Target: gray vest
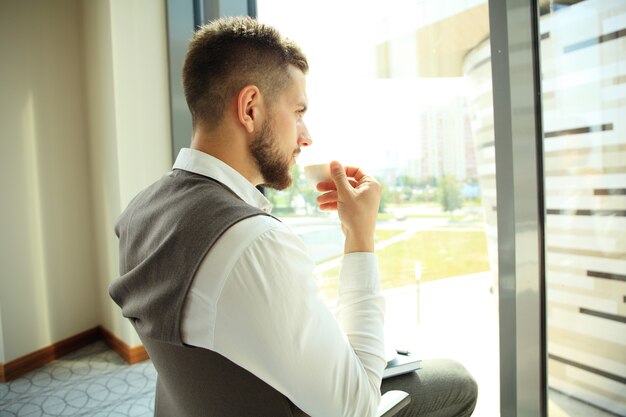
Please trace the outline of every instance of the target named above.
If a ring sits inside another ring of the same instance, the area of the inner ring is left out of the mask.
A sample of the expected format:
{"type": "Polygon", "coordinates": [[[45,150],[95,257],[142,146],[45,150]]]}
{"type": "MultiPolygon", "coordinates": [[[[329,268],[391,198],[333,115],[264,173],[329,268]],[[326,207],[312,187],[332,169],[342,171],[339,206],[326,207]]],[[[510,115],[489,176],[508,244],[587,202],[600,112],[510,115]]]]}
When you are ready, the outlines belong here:
{"type": "Polygon", "coordinates": [[[121,276],[111,284],[109,291],[112,298],[121,307],[123,315],[131,320],[157,371],[156,416],[249,417],[305,416],[286,397],[246,370],[213,351],[185,345],[182,340],[180,324],[184,302],[199,265],[218,238],[230,227],[243,219],[266,213],[247,204],[223,184],[209,178],[182,170],[175,170],[136,196],[119,218],[115,230],[119,239],[121,276]]]}

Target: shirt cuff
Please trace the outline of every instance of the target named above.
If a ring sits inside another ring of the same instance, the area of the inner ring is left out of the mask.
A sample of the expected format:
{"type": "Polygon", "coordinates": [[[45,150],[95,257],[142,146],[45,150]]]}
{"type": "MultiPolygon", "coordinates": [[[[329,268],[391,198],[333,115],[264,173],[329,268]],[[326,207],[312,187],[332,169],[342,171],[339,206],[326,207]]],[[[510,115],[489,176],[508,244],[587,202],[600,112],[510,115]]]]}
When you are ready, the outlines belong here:
{"type": "Polygon", "coordinates": [[[369,289],[379,291],[380,287],[378,265],[378,258],[375,253],[367,252],[354,252],[344,255],[342,265],[340,277],[340,287],[345,290],[354,289],[369,289]]]}

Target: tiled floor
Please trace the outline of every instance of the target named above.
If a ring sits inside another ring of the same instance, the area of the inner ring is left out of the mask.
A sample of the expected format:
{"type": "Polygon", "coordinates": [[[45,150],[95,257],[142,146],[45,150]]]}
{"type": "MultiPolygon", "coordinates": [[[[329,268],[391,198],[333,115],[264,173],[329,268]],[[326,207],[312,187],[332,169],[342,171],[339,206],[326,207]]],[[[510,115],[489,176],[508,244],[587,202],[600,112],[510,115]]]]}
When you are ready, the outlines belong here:
{"type": "Polygon", "coordinates": [[[0,384],[0,417],[14,416],[27,417],[50,416],[147,417],[153,415],[153,407],[156,373],[150,361],[129,366],[114,352],[101,342],[97,342],[58,360],[9,383],[0,384]]]}

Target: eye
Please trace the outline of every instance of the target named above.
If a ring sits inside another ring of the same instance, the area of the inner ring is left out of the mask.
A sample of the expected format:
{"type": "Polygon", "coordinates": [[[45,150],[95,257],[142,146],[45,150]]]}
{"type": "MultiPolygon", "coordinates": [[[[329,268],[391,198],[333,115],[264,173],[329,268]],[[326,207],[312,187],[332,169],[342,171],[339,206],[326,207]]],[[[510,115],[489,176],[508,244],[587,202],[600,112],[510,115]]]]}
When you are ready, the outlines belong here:
{"type": "Polygon", "coordinates": [[[296,112],[301,118],[305,114],[307,110],[307,106],[305,104],[301,104],[296,107],[296,112]]]}

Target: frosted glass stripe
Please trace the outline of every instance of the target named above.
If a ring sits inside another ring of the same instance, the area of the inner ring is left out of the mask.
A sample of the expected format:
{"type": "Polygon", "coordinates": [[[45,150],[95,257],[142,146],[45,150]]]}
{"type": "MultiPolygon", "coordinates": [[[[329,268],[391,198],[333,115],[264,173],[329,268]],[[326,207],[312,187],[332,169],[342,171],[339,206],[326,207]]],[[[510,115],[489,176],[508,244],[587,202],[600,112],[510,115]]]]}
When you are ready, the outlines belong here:
{"type": "Polygon", "coordinates": [[[555,376],[551,375],[548,381],[549,386],[574,397],[581,399],[615,413],[622,413],[626,405],[626,401],[617,401],[605,396],[592,391],[579,385],[568,382],[555,376]]]}
{"type": "Polygon", "coordinates": [[[571,331],[585,335],[589,335],[601,340],[605,340],[623,345],[626,345],[626,326],[622,323],[617,322],[579,313],[574,313],[558,309],[552,309],[551,314],[548,320],[548,325],[571,331]]]}
{"type": "Polygon", "coordinates": [[[555,355],[568,358],[574,361],[587,364],[602,370],[619,375],[626,375],[626,364],[624,363],[608,359],[602,356],[572,348],[554,341],[550,341],[548,344],[548,352],[555,355]]]}
{"type": "Polygon", "coordinates": [[[614,314],[618,314],[618,306],[617,302],[608,300],[604,298],[580,295],[566,290],[565,291],[561,290],[548,289],[547,294],[548,301],[552,301],[567,305],[579,307],[585,307],[593,309],[598,309],[614,314]]]}
{"type": "Polygon", "coordinates": [[[548,253],[548,265],[562,266],[577,267],[585,270],[596,271],[615,274],[623,274],[626,269],[626,260],[584,256],[573,256],[568,254],[554,253],[548,253]]]}
{"type": "Polygon", "coordinates": [[[609,196],[611,197],[588,195],[569,196],[564,194],[565,195],[554,195],[546,199],[546,207],[557,207],[565,209],[599,209],[618,210],[626,208],[626,196],[609,196]]]}
{"type": "Polygon", "coordinates": [[[605,391],[607,391],[613,394],[619,395],[626,399],[626,391],[623,383],[618,382],[579,368],[571,365],[566,365],[566,375],[575,381],[579,381],[588,385],[600,387],[605,391]]]}
{"type": "Polygon", "coordinates": [[[551,285],[565,286],[575,288],[588,290],[592,290],[594,287],[594,282],[591,278],[574,274],[560,273],[556,272],[552,272],[548,270],[547,273],[547,282],[551,285]]]}
{"type": "Polygon", "coordinates": [[[551,247],[556,246],[562,248],[590,250],[597,250],[601,247],[601,252],[621,252],[626,253],[626,249],[624,246],[625,240],[622,238],[612,238],[590,234],[587,236],[550,235],[546,236],[546,246],[551,247]]]}
{"type": "Polygon", "coordinates": [[[626,174],[606,174],[608,175],[588,176],[551,177],[545,178],[545,184],[547,189],[554,188],[565,189],[590,188],[623,188],[626,183],[626,174]]]}
{"type": "Polygon", "coordinates": [[[602,21],[602,29],[603,33],[609,33],[617,31],[626,27],[626,12],[621,14],[615,15],[607,18],[602,21]]]}

